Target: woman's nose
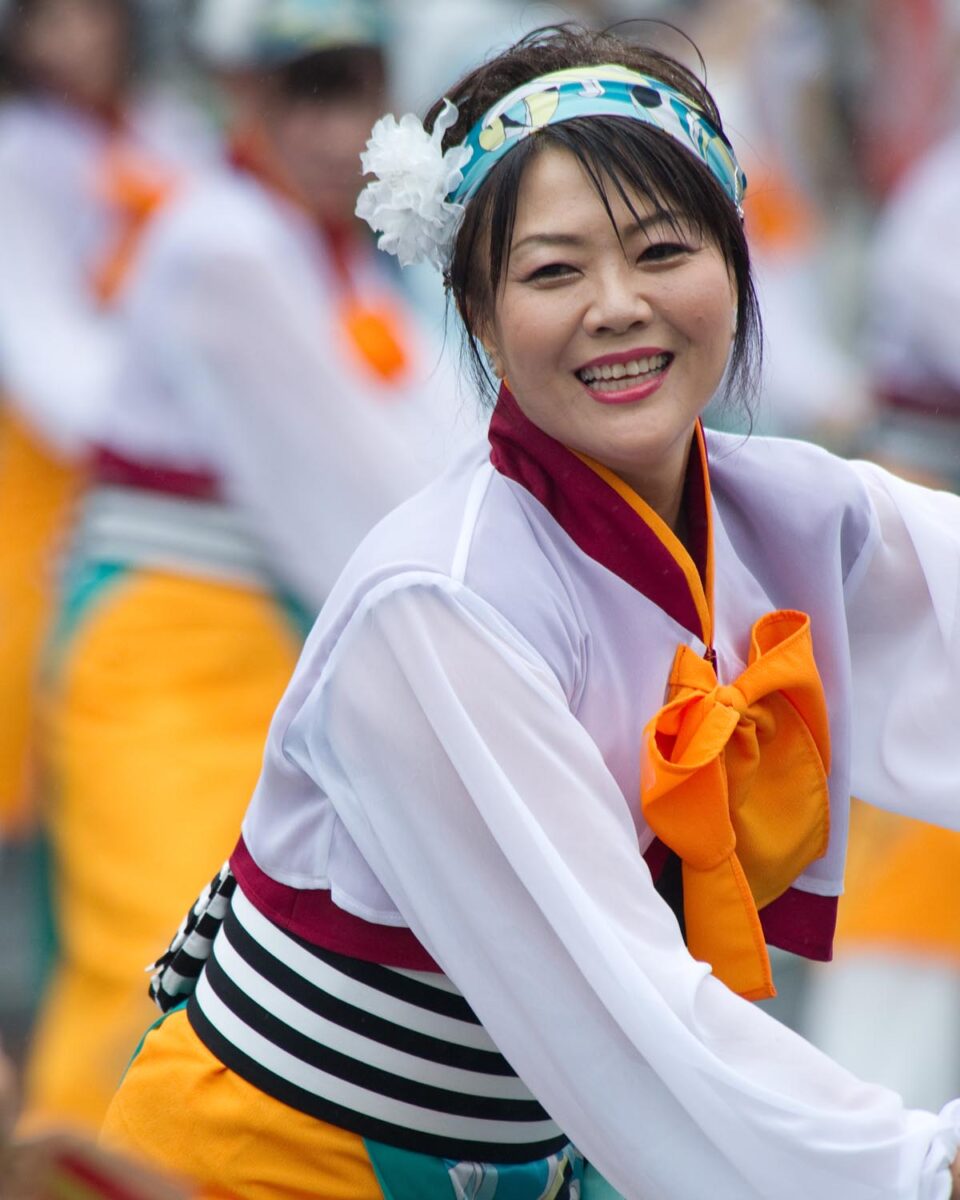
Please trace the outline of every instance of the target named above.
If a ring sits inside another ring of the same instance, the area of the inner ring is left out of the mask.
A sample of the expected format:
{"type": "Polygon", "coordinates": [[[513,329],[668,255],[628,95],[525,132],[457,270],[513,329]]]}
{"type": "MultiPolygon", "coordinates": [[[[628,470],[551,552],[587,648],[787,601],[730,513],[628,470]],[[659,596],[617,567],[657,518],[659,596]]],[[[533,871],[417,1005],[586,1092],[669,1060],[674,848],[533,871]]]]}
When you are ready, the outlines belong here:
{"type": "Polygon", "coordinates": [[[627,263],[606,273],[597,278],[594,292],[584,316],[584,326],[590,334],[623,333],[636,326],[648,325],[654,313],[640,274],[627,263]]]}

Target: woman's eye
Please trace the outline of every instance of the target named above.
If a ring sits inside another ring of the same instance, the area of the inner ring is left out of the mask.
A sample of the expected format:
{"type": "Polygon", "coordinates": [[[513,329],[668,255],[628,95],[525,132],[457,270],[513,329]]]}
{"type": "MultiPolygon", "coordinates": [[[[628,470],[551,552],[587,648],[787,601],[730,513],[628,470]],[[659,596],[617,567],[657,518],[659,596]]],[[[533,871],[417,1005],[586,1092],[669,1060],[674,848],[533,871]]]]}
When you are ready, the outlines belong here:
{"type": "Polygon", "coordinates": [[[568,264],[562,263],[551,263],[537,268],[527,275],[526,282],[548,282],[555,279],[559,279],[573,274],[574,268],[568,264]]]}
{"type": "Polygon", "coordinates": [[[689,253],[692,248],[682,243],[665,241],[648,245],[640,255],[640,261],[662,261],[689,253]]]}

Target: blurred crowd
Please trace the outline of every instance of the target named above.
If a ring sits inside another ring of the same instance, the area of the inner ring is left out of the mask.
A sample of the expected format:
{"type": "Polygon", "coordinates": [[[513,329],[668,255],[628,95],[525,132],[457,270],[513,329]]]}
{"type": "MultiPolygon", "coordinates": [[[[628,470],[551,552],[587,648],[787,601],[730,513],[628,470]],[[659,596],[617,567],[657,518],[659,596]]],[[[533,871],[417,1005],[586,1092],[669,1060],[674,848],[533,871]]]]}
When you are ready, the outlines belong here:
{"type": "MultiPolygon", "coordinates": [[[[423,112],[454,78],[528,29],[573,17],[598,26],[620,22],[704,72],[750,182],[745,206],[767,341],[759,396],[709,412],[709,421],[729,429],[809,439],[938,487],[960,491],[960,221],[960,0],[418,0],[0,0],[0,1039],[13,1065],[3,1086],[20,1124],[0,1195],[47,1195],[35,1180],[123,1171],[87,1142],[150,1014],[143,968],[162,951],[195,894],[225,859],[256,776],[266,727],[310,623],[351,548],[374,522],[483,431],[483,413],[461,364],[440,278],[425,266],[401,281],[353,218],[364,139],[381,112],[423,112]]],[[[855,1070],[934,1110],[960,1091],[960,911],[953,887],[960,837],[859,806],[836,964],[822,975],[781,958],[778,1015],[855,1070]]],[[[129,1195],[177,1195],[172,1185],[128,1179],[129,1195]]]]}

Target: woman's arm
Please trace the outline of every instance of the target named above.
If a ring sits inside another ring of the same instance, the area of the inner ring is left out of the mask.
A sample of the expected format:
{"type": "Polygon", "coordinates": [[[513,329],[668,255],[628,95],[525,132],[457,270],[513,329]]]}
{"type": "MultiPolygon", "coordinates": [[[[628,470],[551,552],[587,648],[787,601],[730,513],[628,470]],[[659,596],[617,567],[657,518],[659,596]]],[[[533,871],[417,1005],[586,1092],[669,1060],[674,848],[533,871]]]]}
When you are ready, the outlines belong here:
{"type": "Polygon", "coordinates": [[[572,715],[555,677],[528,644],[483,602],[445,579],[424,576],[413,586],[384,585],[356,614],[288,735],[285,750],[330,797],[347,829],[412,928],[466,996],[502,1051],[558,1123],[625,1197],[821,1200],[947,1200],[957,1141],[954,1116],[907,1111],[894,1093],[863,1084],[762,1012],[732,994],[687,954],[675,920],[652,886],[627,805],[593,742],[572,715]]]}

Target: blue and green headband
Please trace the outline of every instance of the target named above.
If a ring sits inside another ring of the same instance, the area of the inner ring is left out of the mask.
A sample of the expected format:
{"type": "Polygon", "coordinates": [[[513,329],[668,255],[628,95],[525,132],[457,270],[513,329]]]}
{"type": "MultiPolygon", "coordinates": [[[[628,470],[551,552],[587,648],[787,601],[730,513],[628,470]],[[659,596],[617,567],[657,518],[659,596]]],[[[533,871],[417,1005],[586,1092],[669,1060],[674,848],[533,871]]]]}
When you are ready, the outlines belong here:
{"type": "Polygon", "coordinates": [[[442,149],[443,136],[457,124],[457,107],[447,99],[428,134],[419,118],[409,113],[398,121],[391,113],[376,122],[360,162],[364,173],[373,176],[358,198],[356,213],[378,233],[379,248],[396,256],[403,267],[427,260],[443,271],[449,264],[466,206],[492,168],[523,139],[550,125],[584,116],[627,116],[663,131],[697,156],[707,166],[741,216],[746,179],[727,140],[689,100],[664,82],[613,64],[567,69],[544,75],[517,88],[492,107],[459,144],[442,149]]]}
{"type": "Polygon", "coordinates": [[[688,99],[664,82],[615,64],[566,69],[546,74],[516,88],[491,108],[471,129],[462,145],[471,152],[460,183],[445,197],[449,203],[465,204],[471,199],[491,170],[521,140],[550,125],[585,116],[627,116],[665,132],[697,155],[712,173],[734,205],[740,210],[747,180],[728,141],[688,99]]]}

